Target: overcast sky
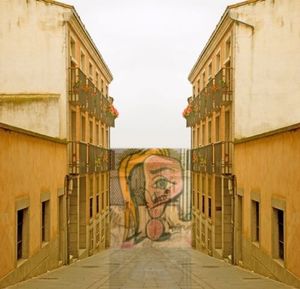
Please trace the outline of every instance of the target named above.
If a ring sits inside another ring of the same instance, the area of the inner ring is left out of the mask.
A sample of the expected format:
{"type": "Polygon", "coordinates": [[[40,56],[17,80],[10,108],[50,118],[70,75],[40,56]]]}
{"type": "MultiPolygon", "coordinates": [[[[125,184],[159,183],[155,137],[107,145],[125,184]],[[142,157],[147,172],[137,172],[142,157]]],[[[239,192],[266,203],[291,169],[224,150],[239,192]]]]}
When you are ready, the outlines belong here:
{"type": "Polygon", "coordinates": [[[220,0],[66,0],[62,2],[73,5],[76,9],[113,75],[114,79],[110,86],[110,95],[115,99],[114,103],[120,114],[116,121],[116,127],[111,129],[111,148],[150,147],[190,148],[190,129],[186,127],[186,123],[181,113],[187,104],[187,99],[192,93],[192,88],[187,78],[189,73],[227,6],[238,1],[220,0]]]}

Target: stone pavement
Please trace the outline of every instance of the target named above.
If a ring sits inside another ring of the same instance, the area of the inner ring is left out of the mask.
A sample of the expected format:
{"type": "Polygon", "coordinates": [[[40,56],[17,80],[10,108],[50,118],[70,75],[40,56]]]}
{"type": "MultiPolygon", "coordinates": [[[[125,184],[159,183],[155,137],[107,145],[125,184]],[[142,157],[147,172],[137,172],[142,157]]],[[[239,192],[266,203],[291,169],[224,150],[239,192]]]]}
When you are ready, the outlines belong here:
{"type": "Polygon", "coordinates": [[[87,288],[94,289],[98,288],[109,289],[140,289],[144,288],[153,289],[263,289],[289,289],[294,288],[242,269],[206,255],[192,249],[182,248],[150,248],[120,249],[110,249],[75,263],[69,266],[65,266],[14,286],[8,287],[11,289],[15,288],[42,289],[53,288],[57,289],[62,288],[87,288]]]}

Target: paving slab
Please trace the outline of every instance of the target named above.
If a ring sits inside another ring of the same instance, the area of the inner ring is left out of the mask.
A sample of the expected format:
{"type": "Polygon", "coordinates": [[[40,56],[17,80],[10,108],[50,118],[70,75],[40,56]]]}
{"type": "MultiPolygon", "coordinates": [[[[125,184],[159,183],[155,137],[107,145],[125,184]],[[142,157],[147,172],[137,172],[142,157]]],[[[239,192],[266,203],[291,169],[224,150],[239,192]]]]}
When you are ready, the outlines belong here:
{"type": "Polygon", "coordinates": [[[97,254],[67,266],[65,266],[31,279],[7,288],[14,289],[18,288],[29,289],[67,288],[106,289],[216,289],[290,289],[295,288],[290,286],[229,264],[222,260],[216,259],[195,250],[187,248],[158,248],[151,247],[147,248],[119,249],[110,249],[97,254]]]}

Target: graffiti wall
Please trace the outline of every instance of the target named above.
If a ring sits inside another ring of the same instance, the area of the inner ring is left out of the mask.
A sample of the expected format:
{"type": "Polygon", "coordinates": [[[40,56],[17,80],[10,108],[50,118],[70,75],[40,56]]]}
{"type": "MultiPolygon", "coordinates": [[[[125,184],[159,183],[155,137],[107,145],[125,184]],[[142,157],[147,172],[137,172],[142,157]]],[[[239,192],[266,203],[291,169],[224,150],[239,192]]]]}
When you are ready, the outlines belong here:
{"type": "Polygon", "coordinates": [[[188,178],[190,174],[188,170],[189,164],[188,154],[187,150],[181,149],[114,149],[113,168],[111,172],[110,190],[111,220],[111,247],[124,247],[129,248],[135,246],[143,247],[148,246],[162,246],[175,247],[190,246],[191,242],[191,196],[188,178]]]}

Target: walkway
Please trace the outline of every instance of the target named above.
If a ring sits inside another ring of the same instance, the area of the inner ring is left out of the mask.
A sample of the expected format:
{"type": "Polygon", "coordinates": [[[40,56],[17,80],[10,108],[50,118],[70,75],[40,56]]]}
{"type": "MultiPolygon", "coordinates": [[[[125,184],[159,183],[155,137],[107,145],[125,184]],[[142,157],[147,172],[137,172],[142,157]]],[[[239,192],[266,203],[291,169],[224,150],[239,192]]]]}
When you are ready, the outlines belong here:
{"type": "Polygon", "coordinates": [[[26,288],[30,289],[65,288],[87,288],[94,289],[98,288],[109,289],[136,289],[149,288],[156,289],[160,288],[165,289],[255,289],[287,289],[292,287],[283,284],[228,264],[224,261],[218,260],[191,249],[159,248],[137,248],[135,249],[111,249],[77,262],[69,266],[63,267],[30,280],[18,284],[8,288],[26,288]]]}

